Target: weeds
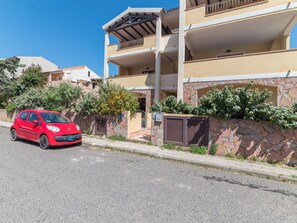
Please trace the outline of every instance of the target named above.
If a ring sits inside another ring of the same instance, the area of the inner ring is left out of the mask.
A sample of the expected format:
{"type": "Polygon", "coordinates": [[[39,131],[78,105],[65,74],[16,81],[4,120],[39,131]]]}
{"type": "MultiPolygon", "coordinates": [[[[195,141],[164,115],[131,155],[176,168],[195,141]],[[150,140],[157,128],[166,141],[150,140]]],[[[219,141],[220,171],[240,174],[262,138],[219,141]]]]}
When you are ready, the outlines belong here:
{"type": "Polygon", "coordinates": [[[206,154],[208,149],[206,148],[208,147],[202,146],[193,146],[195,147],[191,147],[191,153],[196,154],[205,155],[206,154]]]}
{"type": "Polygon", "coordinates": [[[212,144],[210,150],[209,154],[214,156],[214,154],[215,156],[218,150],[218,145],[214,144],[212,144]]]}
{"type": "Polygon", "coordinates": [[[126,142],[127,140],[127,138],[123,136],[119,135],[118,136],[117,135],[113,136],[112,136],[108,138],[114,141],[122,141],[126,142]]]}

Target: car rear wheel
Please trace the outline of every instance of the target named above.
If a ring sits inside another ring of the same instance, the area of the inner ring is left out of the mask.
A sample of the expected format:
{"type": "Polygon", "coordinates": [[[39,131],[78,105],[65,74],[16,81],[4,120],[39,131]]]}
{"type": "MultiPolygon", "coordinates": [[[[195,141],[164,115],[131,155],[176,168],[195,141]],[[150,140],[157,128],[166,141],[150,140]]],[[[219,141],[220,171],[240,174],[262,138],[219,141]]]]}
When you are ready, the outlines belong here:
{"type": "Polygon", "coordinates": [[[15,129],[11,129],[10,131],[10,135],[11,141],[16,141],[18,138],[17,133],[15,129]]]}
{"type": "Polygon", "coordinates": [[[40,148],[46,150],[44,149],[49,149],[50,147],[48,137],[45,135],[41,135],[43,136],[40,136],[39,142],[40,148]]]}

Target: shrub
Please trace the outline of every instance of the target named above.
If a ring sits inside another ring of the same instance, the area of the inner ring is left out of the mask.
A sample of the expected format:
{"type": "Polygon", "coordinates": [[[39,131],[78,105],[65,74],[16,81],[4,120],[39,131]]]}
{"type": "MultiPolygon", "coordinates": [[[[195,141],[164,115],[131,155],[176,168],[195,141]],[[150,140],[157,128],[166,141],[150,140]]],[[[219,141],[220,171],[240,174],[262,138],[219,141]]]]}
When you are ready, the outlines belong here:
{"type": "Polygon", "coordinates": [[[234,118],[237,119],[245,119],[248,112],[252,111],[264,103],[267,99],[271,97],[272,93],[267,90],[261,91],[257,89],[252,89],[252,85],[251,83],[243,87],[235,89],[233,86],[225,86],[222,90],[216,89],[209,91],[207,95],[203,96],[199,101],[199,107],[195,110],[197,114],[206,115],[228,119],[234,118]]]}
{"type": "Polygon", "coordinates": [[[81,89],[79,87],[73,86],[69,83],[64,82],[59,85],[55,87],[52,86],[45,89],[43,96],[44,106],[45,109],[58,111],[60,112],[67,109],[71,109],[74,108],[77,101],[80,97],[82,93],[81,89]]]}
{"type": "Polygon", "coordinates": [[[162,147],[162,148],[170,150],[181,150],[181,147],[177,146],[174,144],[164,144],[162,147]]]}
{"type": "Polygon", "coordinates": [[[121,135],[114,135],[116,136],[112,136],[108,138],[114,141],[125,141],[123,142],[127,141],[127,138],[121,135]]]}
{"type": "Polygon", "coordinates": [[[43,89],[33,88],[26,92],[16,97],[6,108],[8,112],[11,112],[15,110],[32,109],[34,109],[39,108],[44,106],[43,99],[42,101],[43,95],[43,89]]]}
{"type": "Polygon", "coordinates": [[[195,146],[191,147],[191,153],[196,154],[205,155],[207,152],[208,148],[204,146],[195,146]]]}
{"type": "Polygon", "coordinates": [[[154,112],[160,112],[176,114],[191,114],[193,109],[193,107],[185,102],[179,101],[173,96],[169,96],[164,100],[158,103],[156,103],[152,106],[151,107],[151,111],[154,112]]]}
{"type": "Polygon", "coordinates": [[[210,148],[210,153],[209,151],[210,155],[216,155],[218,149],[218,145],[214,144],[212,144],[210,148]]]}
{"type": "Polygon", "coordinates": [[[98,100],[98,96],[95,96],[97,95],[90,93],[86,93],[88,94],[84,94],[81,99],[77,104],[75,108],[75,111],[80,114],[84,116],[87,116],[98,113],[98,105],[99,107],[98,100]]]}
{"type": "Polygon", "coordinates": [[[124,88],[119,85],[108,82],[99,85],[99,93],[98,110],[99,114],[106,115],[117,115],[124,112],[125,111],[130,111],[132,115],[136,113],[139,107],[138,99],[137,98],[133,93],[128,91],[124,88]]]}

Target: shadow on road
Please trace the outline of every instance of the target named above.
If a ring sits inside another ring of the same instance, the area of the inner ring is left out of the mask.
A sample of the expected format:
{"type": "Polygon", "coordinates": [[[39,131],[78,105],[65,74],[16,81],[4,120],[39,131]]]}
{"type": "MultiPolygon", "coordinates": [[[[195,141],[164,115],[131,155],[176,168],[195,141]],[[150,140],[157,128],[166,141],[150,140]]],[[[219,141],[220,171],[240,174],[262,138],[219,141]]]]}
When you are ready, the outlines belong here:
{"type": "MultiPolygon", "coordinates": [[[[68,146],[64,146],[52,147],[48,150],[56,150],[69,149],[77,147],[80,147],[80,145],[70,145],[68,146]]],[[[40,149],[39,144],[35,142],[29,141],[22,139],[18,139],[18,141],[26,144],[34,146],[38,149],[40,149]]]]}
{"type": "Polygon", "coordinates": [[[265,186],[258,185],[250,183],[244,183],[233,179],[229,179],[221,177],[211,176],[204,176],[202,177],[208,181],[212,181],[223,182],[235,185],[237,185],[250,188],[251,189],[253,189],[265,191],[269,192],[276,193],[286,196],[292,196],[296,198],[297,200],[297,194],[289,191],[282,190],[269,188],[265,186]]]}

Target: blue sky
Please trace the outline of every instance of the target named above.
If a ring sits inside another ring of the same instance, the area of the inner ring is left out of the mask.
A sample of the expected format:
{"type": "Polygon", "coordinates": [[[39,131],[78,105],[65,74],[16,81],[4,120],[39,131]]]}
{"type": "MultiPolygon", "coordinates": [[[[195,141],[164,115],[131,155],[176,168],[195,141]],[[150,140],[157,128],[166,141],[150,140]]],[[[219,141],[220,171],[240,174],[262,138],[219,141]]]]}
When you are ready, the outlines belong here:
{"type": "MultiPolygon", "coordinates": [[[[43,56],[61,67],[65,67],[83,65],[87,65],[98,74],[103,75],[104,33],[101,26],[129,7],[162,7],[167,9],[177,7],[179,0],[111,0],[107,1],[95,0],[1,0],[0,26],[1,30],[0,39],[0,58],[3,58],[17,55],[20,56],[43,56]]],[[[297,47],[297,28],[295,27],[293,31],[292,45],[293,49],[297,47]]]]}

